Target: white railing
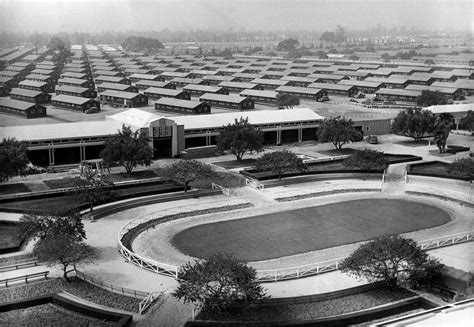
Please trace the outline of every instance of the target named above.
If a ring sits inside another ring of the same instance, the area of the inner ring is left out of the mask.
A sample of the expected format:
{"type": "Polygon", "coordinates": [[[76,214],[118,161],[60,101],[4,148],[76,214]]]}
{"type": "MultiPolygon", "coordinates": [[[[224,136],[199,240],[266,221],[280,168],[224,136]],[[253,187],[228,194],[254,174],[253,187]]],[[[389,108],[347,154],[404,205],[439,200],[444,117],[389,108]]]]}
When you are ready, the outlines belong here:
{"type": "Polygon", "coordinates": [[[159,286],[154,290],[147,295],[139,304],[139,314],[143,314],[146,309],[153,304],[154,301],[163,295],[163,283],[160,283],[160,286],[159,286]]]}
{"type": "Polygon", "coordinates": [[[274,200],[280,200],[285,199],[296,198],[302,196],[316,196],[330,192],[344,191],[345,192],[354,191],[352,192],[369,191],[376,192],[381,190],[381,186],[380,182],[373,181],[375,182],[365,182],[359,186],[338,184],[334,185],[322,185],[318,187],[306,188],[291,189],[287,189],[282,191],[274,191],[273,196],[274,200]]]}
{"type": "MultiPolygon", "coordinates": [[[[275,282],[283,280],[294,279],[305,277],[338,270],[340,264],[345,258],[345,257],[299,266],[279,269],[263,270],[257,270],[257,280],[260,282],[275,282]]],[[[459,244],[472,241],[474,240],[474,231],[470,231],[461,233],[443,236],[436,238],[421,241],[417,243],[423,250],[430,250],[442,247],[459,244]]]]}
{"type": "Polygon", "coordinates": [[[419,246],[424,250],[428,250],[458,244],[468,242],[474,240],[474,231],[467,231],[469,232],[464,232],[435,238],[418,242],[419,246]]]}
{"type": "Polygon", "coordinates": [[[283,280],[294,279],[315,275],[323,273],[328,272],[334,271],[339,269],[339,264],[345,258],[339,258],[326,261],[300,266],[287,268],[268,270],[257,270],[257,280],[261,282],[274,282],[283,280]]]}
{"type": "Polygon", "coordinates": [[[230,189],[228,188],[226,188],[222,186],[215,183],[212,183],[212,189],[220,189],[224,195],[228,196],[229,198],[230,194],[230,189]]]}
{"type": "Polygon", "coordinates": [[[246,186],[249,186],[262,191],[264,190],[264,185],[256,180],[252,179],[246,178],[246,186]]]}
{"type": "Polygon", "coordinates": [[[143,269],[160,274],[170,276],[174,278],[178,278],[178,266],[165,263],[150,259],[139,255],[126,247],[122,242],[123,237],[131,230],[136,227],[145,223],[155,220],[157,220],[156,224],[158,224],[160,219],[179,214],[184,214],[190,216],[194,214],[197,215],[206,214],[200,212],[203,210],[209,210],[245,204],[249,204],[248,201],[240,199],[229,200],[217,202],[207,202],[185,207],[180,207],[168,209],[138,217],[123,226],[118,233],[118,245],[119,251],[127,261],[143,269]]]}
{"type": "Polygon", "coordinates": [[[440,185],[437,187],[425,185],[422,182],[418,183],[411,181],[412,177],[409,177],[408,181],[405,185],[405,192],[411,192],[437,196],[442,198],[446,198],[454,200],[459,200],[470,203],[474,203],[474,196],[472,191],[465,192],[453,190],[452,188],[441,188],[444,186],[440,185]]]}

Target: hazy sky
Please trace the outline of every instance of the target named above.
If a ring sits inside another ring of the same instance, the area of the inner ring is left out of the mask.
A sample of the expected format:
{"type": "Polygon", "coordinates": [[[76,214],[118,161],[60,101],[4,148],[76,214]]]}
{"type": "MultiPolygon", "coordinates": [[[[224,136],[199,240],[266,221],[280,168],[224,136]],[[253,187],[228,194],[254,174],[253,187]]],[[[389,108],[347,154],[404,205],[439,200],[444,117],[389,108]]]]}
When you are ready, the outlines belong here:
{"type": "Polygon", "coordinates": [[[379,24],[389,27],[402,26],[429,29],[474,31],[473,0],[392,0],[274,0],[142,0],[64,0],[60,1],[30,0],[0,0],[0,30],[51,32],[87,32],[141,30],[159,30],[166,28],[173,30],[195,29],[274,30],[296,29],[331,30],[340,25],[350,29],[361,29],[379,24]]]}

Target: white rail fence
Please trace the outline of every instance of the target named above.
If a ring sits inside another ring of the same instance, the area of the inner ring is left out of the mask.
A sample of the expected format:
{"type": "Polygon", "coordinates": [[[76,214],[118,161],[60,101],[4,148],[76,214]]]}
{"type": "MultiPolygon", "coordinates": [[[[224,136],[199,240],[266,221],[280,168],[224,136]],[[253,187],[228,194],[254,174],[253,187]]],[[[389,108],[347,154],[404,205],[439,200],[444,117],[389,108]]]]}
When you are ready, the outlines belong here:
{"type": "Polygon", "coordinates": [[[147,295],[139,304],[139,314],[143,314],[146,309],[154,303],[157,299],[163,295],[163,283],[160,283],[160,285],[147,295]]]}
{"type": "Polygon", "coordinates": [[[230,189],[228,188],[226,188],[222,186],[215,183],[212,183],[212,189],[220,189],[223,194],[229,197],[230,195],[230,189]]]}
{"type": "MultiPolygon", "coordinates": [[[[283,280],[294,279],[305,277],[338,270],[340,263],[346,258],[339,258],[321,262],[320,262],[294,267],[266,270],[257,270],[257,280],[261,282],[275,282],[283,280]]],[[[474,240],[474,231],[465,232],[444,236],[418,242],[418,245],[425,250],[430,250],[442,247],[469,242],[474,240]]]]}
{"type": "Polygon", "coordinates": [[[464,232],[447,236],[430,239],[422,241],[418,243],[423,250],[428,250],[453,245],[462,243],[472,241],[474,240],[474,231],[467,231],[469,232],[464,232]]]}
{"type": "Polygon", "coordinates": [[[264,185],[258,181],[253,179],[247,178],[246,179],[246,186],[249,186],[261,191],[265,190],[264,189],[264,185]]]}
{"type": "Polygon", "coordinates": [[[303,197],[309,197],[316,196],[330,192],[359,192],[364,191],[377,192],[381,191],[382,184],[376,180],[372,182],[365,182],[361,185],[358,186],[354,185],[342,185],[337,184],[333,185],[323,185],[318,187],[306,188],[297,188],[293,189],[289,188],[285,190],[273,192],[273,197],[275,201],[294,198],[303,197]]]}
{"type": "Polygon", "coordinates": [[[441,178],[434,178],[422,176],[416,176],[406,175],[405,182],[405,192],[409,192],[422,193],[447,198],[459,200],[470,203],[474,203],[474,189],[472,185],[474,185],[467,182],[446,180],[441,178]]]}
{"type": "Polygon", "coordinates": [[[159,223],[159,220],[174,215],[183,214],[188,216],[205,214],[204,210],[210,210],[246,204],[250,204],[247,200],[237,199],[230,199],[226,201],[202,203],[190,206],[169,209],[141,216],[129,222],[122,227],[118,233],[118,245],[119,251],[126,260],[131,263],[138,266],[143,269],[153,272],[169,276],[174,278],[178,278],[178,266],[161,262],[144,257],[127,248],[122,242],[123,237],[131,230],[141,225],[149,222],[155,220],[159,223]]]}

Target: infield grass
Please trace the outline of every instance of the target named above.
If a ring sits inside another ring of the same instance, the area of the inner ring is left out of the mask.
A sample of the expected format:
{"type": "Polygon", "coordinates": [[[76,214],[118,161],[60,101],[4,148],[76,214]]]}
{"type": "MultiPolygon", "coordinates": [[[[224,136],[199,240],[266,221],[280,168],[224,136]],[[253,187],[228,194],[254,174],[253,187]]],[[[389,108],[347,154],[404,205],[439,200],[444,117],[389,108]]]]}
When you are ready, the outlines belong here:
{"type": "Polygon", "coordinates": [[[247,261],[260,261],[323,249],[372,239],[387,234],[398,234],[437,226],[447,223],[450,219],[449,214],[441,209],[426,204],[404,200],[386,199],[363,199],[318,206],[251,217],[199,225],[186,229],[176,234],[172,240],[172,244],[180,251],[188,255],[199,258],[206,258],[216,251],[234,254],[237,258],[247,261]]]}

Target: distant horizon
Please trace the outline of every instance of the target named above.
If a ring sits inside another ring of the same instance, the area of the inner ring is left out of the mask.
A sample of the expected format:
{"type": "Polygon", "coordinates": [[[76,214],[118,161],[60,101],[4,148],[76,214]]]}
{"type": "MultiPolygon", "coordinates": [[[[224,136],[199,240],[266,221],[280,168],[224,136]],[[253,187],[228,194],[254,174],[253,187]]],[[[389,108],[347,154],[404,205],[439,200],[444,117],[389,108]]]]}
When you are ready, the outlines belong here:
{"type": "Polygon", "coordinates": [[[34,32],[57,33],[63,32],[72,33],[142,32],[177,31],[201,30],[206,31],[285,31],[333,31],[338,24],[351,31],[367,30],[380,25],[389,29],[397,27],[405,27],[408,31],[412,29],[424,31],[441,32],[474,32],[474,6],[471,0],[386,0],[382,1],[370,0],[313,0],[190,0],[186,1],[152,0],[96,0],[0,0],[0,32],[30,33],[34,32]]]}

